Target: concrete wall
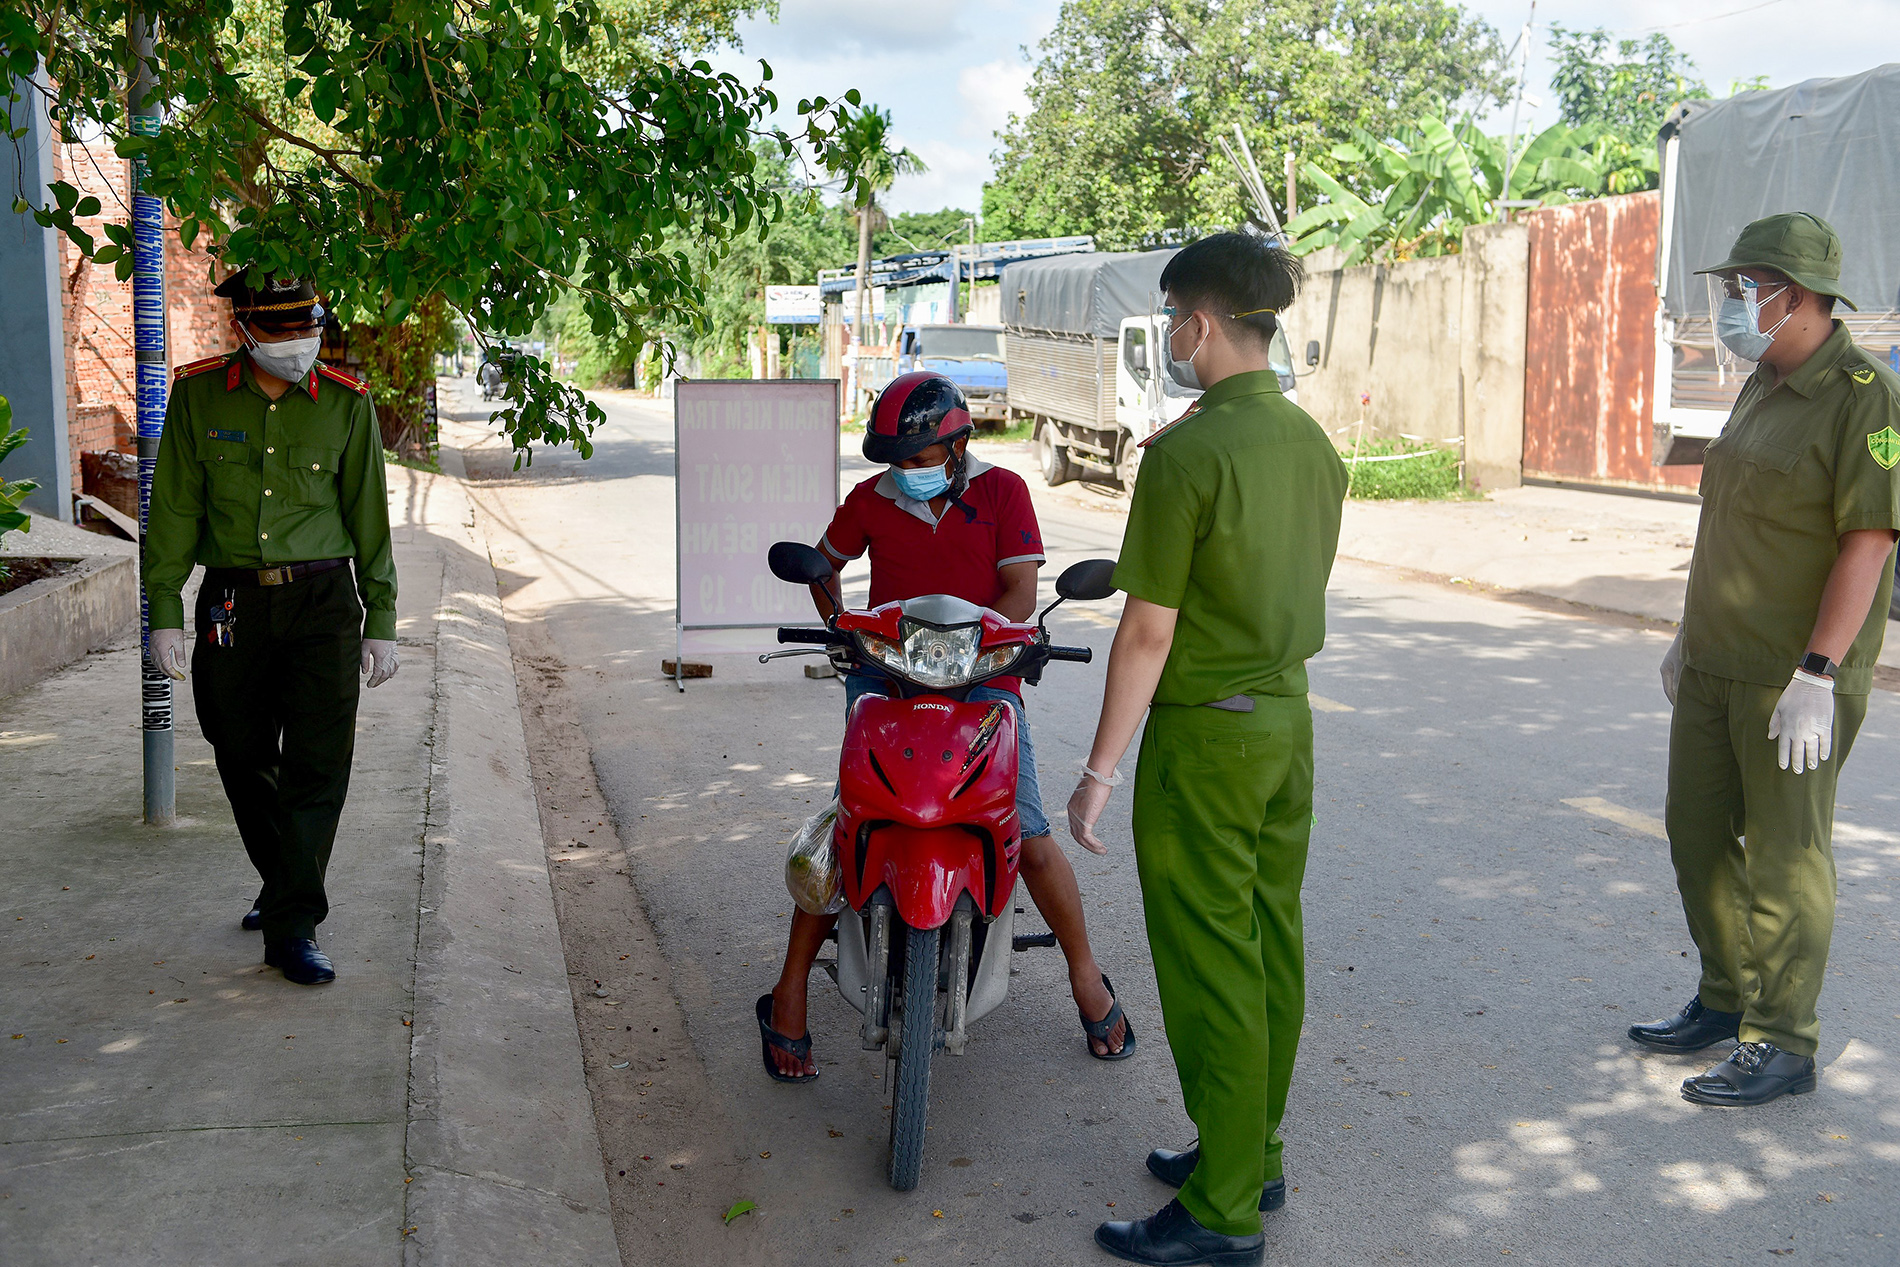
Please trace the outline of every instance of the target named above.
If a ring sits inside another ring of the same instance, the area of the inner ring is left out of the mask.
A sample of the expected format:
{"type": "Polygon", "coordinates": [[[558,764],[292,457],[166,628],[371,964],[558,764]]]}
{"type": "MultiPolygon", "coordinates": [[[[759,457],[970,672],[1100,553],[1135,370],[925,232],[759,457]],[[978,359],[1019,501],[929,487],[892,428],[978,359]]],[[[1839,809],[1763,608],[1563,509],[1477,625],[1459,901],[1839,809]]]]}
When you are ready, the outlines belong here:
{"type": "Polygon", "coordinates": [[[1536,210],[1524,217],[1529,233],[1529,353],[1526,368],[1524,470],[1528,477],[1566,482],[1674,491],[1693,491],[1699,482],[1700,465],[1652,466],[1652,422],[1656,389],[1654,344],[1657,303],[1654,281],[1661,196],[1653,191],[1536,210]]]}
{"type": "MultiPolygon", "coordinates": [[[[65,342],[62,334],[55,235],[24,214],[0,208],[0,394],[10,399],[14,426],[29,429],[29,440],[8,458],[0,476],[11,480],[34,479],[41,487],[24,502],[29,509],[68,521],[73,515],[67,490],[78,475],[68,448],[65,342]]],[[[55,177],[54,142],[40,92],[22,82],[18,101],[9,105],[8,131],[26,128],[27,134],[15,143],[0,143],[0,187],[8,191],[7,202],[20,189],[30,201],[47,201],[46,187],[55,177]]]]}
{"type": "Polygon", "coordinates": [[[138,562],[133,557],[97,555],[78,559],[74,572],[33,582],[0,597],[0,698],[18,691],[127,633],[136,633],[139,616],[138,562]]]}
{"type": "Polygon", "coordinates": [[[1363,421],[1366,435],[1465,441],[1468,480],[1483,487],[1515,486],[1522,443],[1527,237],[1522,225],[1496,225],[1470,230],[1462,255],[1341,269],[1330,250],[1308,257],[1308,282],[1286,319],[1286,332],[1299,374],[1299,403],[1342,442],[1349,441],[1363,421]],[[1319,365],[1309,370],[1305,363],[1308,341],[1319,342],[1319,365]]]}

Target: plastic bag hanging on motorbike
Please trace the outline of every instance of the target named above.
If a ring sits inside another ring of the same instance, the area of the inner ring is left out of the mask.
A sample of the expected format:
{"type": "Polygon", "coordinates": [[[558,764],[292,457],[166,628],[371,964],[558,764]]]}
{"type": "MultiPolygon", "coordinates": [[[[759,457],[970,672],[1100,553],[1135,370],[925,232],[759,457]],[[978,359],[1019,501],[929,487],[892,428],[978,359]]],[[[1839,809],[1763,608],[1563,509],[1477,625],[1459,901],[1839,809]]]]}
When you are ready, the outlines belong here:
{"type": "Polygon", "coordinates": [[[835,797],[824,809],[807,820],[789,842],[785,867],[785,879],[789,893],[801,910],[814,915],[836,915],[845,907],[841,873],[832,833],[841,807],[835,797]]]}

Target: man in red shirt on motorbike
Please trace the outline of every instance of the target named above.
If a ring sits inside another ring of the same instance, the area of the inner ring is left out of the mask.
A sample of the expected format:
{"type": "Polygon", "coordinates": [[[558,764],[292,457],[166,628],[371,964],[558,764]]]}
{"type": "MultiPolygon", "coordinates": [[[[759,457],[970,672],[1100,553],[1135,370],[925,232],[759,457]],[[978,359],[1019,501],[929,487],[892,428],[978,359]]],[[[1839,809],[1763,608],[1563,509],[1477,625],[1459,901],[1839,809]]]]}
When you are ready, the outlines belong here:
{"type": "MultiPolygon", "coordinates": [[[[1014,621],[1028,621],[1036,611],[1038,570],[1045,557],[1027,486],[1020,476],[983,462],[966,451],[973,424],[960,389],[944,376],[916,371],[895,379],[880,393],[866,429],[863,456],[889,469],[853,488],[818,545],[836,569],[870,551],[872,606],[929,594],[948,594],[988,608],[1014,621]]],[[[1091,951],[1075,873],[1052,836],[1041,803],[1029,731],[1016,678],[999,678],[972,691],[970,699],[1000,699],[1015,710],[1019,743],[1018,809],[1023,833],[1020,873],[1067,959],[1072,990],[1092,1056],[1120,1060],[1135,1052],[1135,1037],[1091,951]]],[[[813,915],[795,907],[782,977],[759,1007],[764,1069],[778,1081],[806,1081],[817,1076],[806,1021],[808,975],[837,917],[813,915]]],[[[884,693],[881,678],[854,674],[846,678],[846,712],[866,693],[884,693]]],[[[813,599],[821,616],[829,620],[842,604],[831,585],[813,585],[813,599]]]]}

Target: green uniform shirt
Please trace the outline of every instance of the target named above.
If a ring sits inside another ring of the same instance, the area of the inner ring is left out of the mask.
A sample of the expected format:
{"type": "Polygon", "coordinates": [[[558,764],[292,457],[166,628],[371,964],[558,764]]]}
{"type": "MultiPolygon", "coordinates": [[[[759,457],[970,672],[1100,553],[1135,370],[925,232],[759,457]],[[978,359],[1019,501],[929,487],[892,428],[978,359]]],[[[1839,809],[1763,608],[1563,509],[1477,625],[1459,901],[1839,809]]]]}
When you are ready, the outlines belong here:
{"type": "Polygon", "coordinates": [[[1324,594],[1336,550],[1348,472],[1330,440],[1309,415],[1286,399],[1273,372],[1235,374],[1215,384],[1201,397],[1197,411],[1154,436],[1140,465],[1115,582],[1125,593],[1179,612],[1171,649],[1153,700],[1157,704],[1202,705],[1238,694],[1291,696],[1307,692],[1306,661],[1324,646],[1324,594]]]}
{"type": "Polygon", "coordinates": [[[172,387],[153,483],[143,553],[143,577],[152,628],[184,628],[181,592],[195,564],[228,568],[262,568],[317,559],[353,558],[365,616],[363,638],[394,639],[396,590],[380,432],[366,388],[349,377],[321,367],[275,402],[255,383],[248,357],[234,353],[182,368],[172,387]]]}
{"type": "MultiPolygon", "coordinates": [[[[1900,529],[1900,377],[1859,349],[1838,320],[1833,333],[1805,364],[1773,389],[1766,386],[1772,370],[1764,365],[1748,380],[1721,435],[1708,445],[1700,488],[1703,504],[1685,601],[1684,660],[1688,666],[1718,677],[1772,687],[1785,687],[1809,644],[1841,535],[1854,530],[1900,529]]],[[[1887,619],[1894,572],[1886,568],[1876,598],[1835,679],[1837,694],[1868,693],[1887,619]]]]}

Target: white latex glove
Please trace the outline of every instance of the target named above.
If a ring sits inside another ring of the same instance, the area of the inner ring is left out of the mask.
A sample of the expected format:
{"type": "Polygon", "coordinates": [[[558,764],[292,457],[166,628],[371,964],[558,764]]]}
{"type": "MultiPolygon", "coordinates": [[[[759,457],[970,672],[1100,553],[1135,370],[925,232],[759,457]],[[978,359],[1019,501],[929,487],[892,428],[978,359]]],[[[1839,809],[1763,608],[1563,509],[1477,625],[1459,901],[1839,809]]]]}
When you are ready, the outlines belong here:
{"type": "Polygon", "coordinates": [[[1834,708],[1833,683],[1828,679],[1797,670],[1778,702],[1769,725],[1768,738],[1777,739],[1778,764],[1783,770],[1791,769],[1796,773],[1815,769],[1830,757],[1834,708]]]}
{"type": "Polygon", "coordinates": [[[1112,788],[1085,774],[1069,800],[1067,809],[1070,833],[1077,843],[1096,854],[1107,854],[1107,846],[1095,836],[1093,829],[1109,799],[1112,788]]]}
{"type": "Polygon", "coordinates": [[[367,686],[373,688],[392,678],[399,669],[397,642],[393,640],[363,638],[361,642],[362,651],[361,672],[369,675],[367,686]]]}
{"type": "Polygon", "coordinates": [[[174,680],[185,681],[187,676],[186,635],[182,629],[151,629],[149,633],[149,654],[154,667],[174,680]]]}
{"type": "Polygon", "coordinates": [[[1680,680],[1683,667],[1683,633],[1680,627],[1660,666],[1660,673],[1665,694],[1672,706],[1676,704],[1680,680]]]}

